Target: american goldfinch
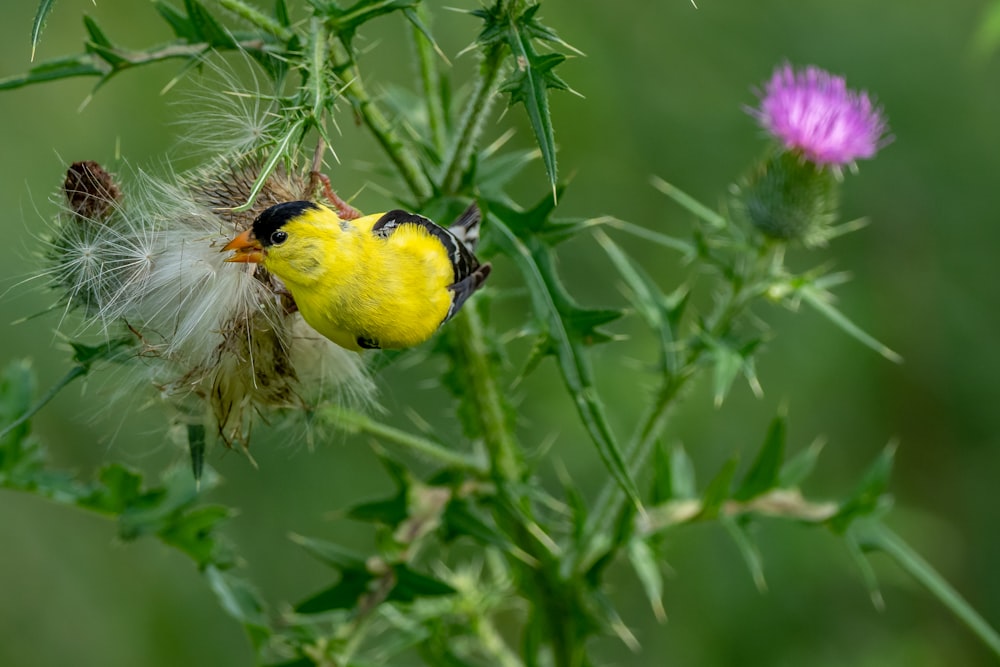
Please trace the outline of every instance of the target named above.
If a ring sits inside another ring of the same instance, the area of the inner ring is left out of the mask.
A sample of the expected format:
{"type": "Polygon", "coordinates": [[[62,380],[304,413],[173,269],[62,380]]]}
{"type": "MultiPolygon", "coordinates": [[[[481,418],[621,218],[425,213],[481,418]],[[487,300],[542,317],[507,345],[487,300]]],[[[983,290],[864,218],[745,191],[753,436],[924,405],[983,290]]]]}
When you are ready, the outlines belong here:
{"type": "Polygon", "coordinates": [[[490,263],[480,263],[473,253],[481,216],[478,207],[473,203],[448,230],[419,215],[397,210],[346,220],[324,205],[308,201],[294,201],[277,204],[260,213],[251,226],[227,244],[222,251],[236,251],[227,262],[258,263],[283,282],[305,321],[318,332],[346,349],[404,348],[420,344],[432,336],[484,282],[490,273],[490,263]]]}

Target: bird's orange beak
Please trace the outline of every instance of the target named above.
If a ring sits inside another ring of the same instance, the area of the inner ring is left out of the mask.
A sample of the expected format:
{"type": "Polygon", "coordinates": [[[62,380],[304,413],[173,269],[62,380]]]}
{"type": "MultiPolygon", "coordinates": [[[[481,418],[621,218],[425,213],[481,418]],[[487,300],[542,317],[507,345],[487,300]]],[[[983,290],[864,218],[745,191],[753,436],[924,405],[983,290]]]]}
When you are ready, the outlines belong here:
{"type": "Polygon", "coordinates": [[[243,263],[259,263],[263,261],[264,255],[264,251],[263,247],[258,240],[253,237],[251,229],[247,229],[229,242],[222,250],[222,252],[235,251],[235,254],[225,259],[224,262],[243,263]]]}

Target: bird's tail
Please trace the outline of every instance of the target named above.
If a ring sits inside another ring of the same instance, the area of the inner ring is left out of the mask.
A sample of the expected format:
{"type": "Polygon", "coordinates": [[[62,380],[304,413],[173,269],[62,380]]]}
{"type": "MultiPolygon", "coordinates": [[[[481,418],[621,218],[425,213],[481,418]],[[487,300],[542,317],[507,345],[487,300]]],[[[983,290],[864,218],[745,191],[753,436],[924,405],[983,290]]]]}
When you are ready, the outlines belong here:
{"type": "Polygon", "coordinates": [[[480,226],[482,215],[480,210],[477,204],[474,202],[449,226],[448,231],[452,233],[470,252],[474,252],[480,238],[480,226]]]}

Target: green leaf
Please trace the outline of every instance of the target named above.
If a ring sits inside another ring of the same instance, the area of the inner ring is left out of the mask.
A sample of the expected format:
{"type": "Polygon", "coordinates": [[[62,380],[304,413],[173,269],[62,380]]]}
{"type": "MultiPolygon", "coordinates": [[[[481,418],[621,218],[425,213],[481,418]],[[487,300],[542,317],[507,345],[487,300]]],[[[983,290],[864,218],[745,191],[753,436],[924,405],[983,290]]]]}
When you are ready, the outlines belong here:
{"type": "Polygon", "coordinates": [[[0,90],[11,90],[38,83],[83,76],[104,76],[108,71],[106,67],[96,64],[93,54],[83,54],[76,56],[63,58],[40,64],[30,69],[26,74],[0,79],[0,90]]]}
{"type": "Polygon", "coordinates": [[[872,515],[884,507],[884,503],[887,499],[886,492],[893,465],[896,445],[890,442],[866,471],[855,490],[841,506],[837,513],[829,519],[828,523],[835,532],[842,533],[858,518],[872,515]]]}
{"type": "MultiPolygon", "coordinates": [[[[132,502],[119,514],[119,534],[122,539],[131,540],[143,535],[158,534],[163,530],[171,530],[179,522],[184,523],[184,512],[199,498],[199,487],[188,470],[181,466],[176,466],[167,470],[162,479],[162,486],[148,490],[132,502]]],[[[207,488],[214,484],[215,479],[207,476],[203,480],[203,485],[207,488]]]]}
{"type": "Polygon", "coordinates": [[[192,473],[196,483],[200,483],[204,469],[204,459],[206,448],[206,432],[203,424],[188,424],[186,429],[192,473]]]}
{"type": "Polygon", "coordinates": [[[779,476],[779,487],[788,489],[798,487],[813,471],[824,444],[822,440],[816,440],[805,450],[790,458],[783,466],[779,476]]]}
{"type": "Polygon", "coordinates": [[[142,495],[142,478],[140,474],[120,464],[112,464],[100,470],[99,477],[100,484],[89,497],[80,499],[79,504],[83,507],[100,512],[112,514],[120,514],[137,502],[142,495]]]}
{"type": "Polygon", "coordinates": [[[272,634],[269,621],[267,607],[260,595],[248,581],[229,572],[212,566],[206,568],[205,575],[222,608],[245,627],[255,648],[260,649],[272,634]]]}
{"type": "Polygon", "coordinates": [[[759,592],[763,593],[767,591],[767,585],[763,570],[763,561],[758,548],[749,532],[749,525],[747,521],[737,520],[727,516],[720,516],[719,520],[733,539],[753,578],[755,585],[759,592]]]}
{"type": "Polygon", "coordinates": [[[311,538],[293,533],[288,537],[296,544],[306,550],[309,554],[333,568],[343,571],[351,570],[366,571],[366,561],[364,556],[332,542],[311,538]]]}
{"type": "Polygon", "coordinates": [[[233,509],[219,505],[202,505],[184,512],[177,516],[158,532],[158,536],[167,544],[187,554],[201,567],[212,565],[231,565],[231,559],[220,542],[212,534],[217,525],[233,515],[233,509]]]}
{"type": "Polygon", "coordinates": [[[778,486],[784,457],[786,436],[786,423],[784,417],[778,416],[772,422],[764,442],[756,458],[732,498],[741,501],[746,501],[758,496],[778,486]]]}
{"type": "Polygon", "coordinates": [[[730,498],[731,483],[735,475],[738,459],[734,456],[726,463],[709,484],[703,495],[703,503],[699,518],[708,519],[717,517],[724,502],[730,498]]]}
{"type": "Polygon", "coordinates": [[[232,36],[212,15],[199,0],[184,0],[184,5],[189,17],[190,22],[200,39],[213,47],[222,48],[234,48],[236,44],[232,36]]]}
{"type": "Polygon", "coordinates": [[[693,462],[682,445],[678,442],[670,449],[669,458],[672,498],[681,499],[692,499],[697,496],[695,468],[693,462]]]}
{"type": "Polygon", "coordinates": [[[156,0],[153,5],[160,15],[170,26],[177,38],[187,43],[194,43],[200,41],[200,35],[192,20],[187,16],[183,14],[171,5],[161,0],[156,0]]]}
{"type": "Polygon", "coordinates": [[[286,0],[276,0],[275,5],[275,17],[280,24],[285,27],[291,27],[291,21],[287,6],[286,0]]]}
{"type": "Polygon", "coordinates": [[[651,179],[651,185],[672,199],[678,204],[712,227],[719,229],[726,227],[728,223],[724,217],[702,204],[698,200],[682,191],[675,186],[654,175],[651,179]]]}
{"type": "Polygon", "coordinates": [[[659,622],[663,623],[667,620],[663,602],[663,578],[657,556],[646,540],[634,538],[627,543],[627,554],[630,562],[637,575],[649,601],[655,616],[659,622]]]}
{"type": "Polygon", "coordinates": [[[325,15],[327,29],[342,39],[349,48],[358,28],[365,23],[383,15],[398,11],[414,8],[419,4],[419,0],[360,0],[353,5],[345,9],[340,9],[336,4],[331,2],[324,5],[315,2],[311,4],[325,15]]]}
{"type": "Polygon", "coordinates": [[[113,45],[93,19],[85,14],[84,19],[85,27],[90,37],[90,42],[87,46],[88,51],[95,53],[113,67],[120,67],[128,62],[116,53],[113,45]]]}
{"type": "Polygon", "coordinates": [[[386,600],[407,603],[415,601],[419,597],[435,597],[452,595],[458,592],[452,586],[434,577],[420,573],[403,564],[397,564],[393,566],[396,583],[386,600]]]}
{"type": "Polygon", "coordinates": [[[811,306],[830,321],[852,337],[892,362],[903,363],[902,357],[867,333],[828,302],[829,296],[811,285],[805,284],[794,292],[806,303],[811,306]]]}
{"type": "Polygon", "coordinates": [[[22,416],[28,414],[36,391],[36,380],[30,364],[27,360],[16,360],[8,363],[0,380],[0,424],[5,425],[0,437],[0,471],[8,471],[21,462],[25,454],[23,442],[30,432],[30,422],[22,416]]]}
{"type": "Polygon", "coordinates": [[[604,249],[612,263],[619,272],[629,289],[633,306],[650,328],[658,337],[660,345],[660,373],[674,374],[679,368],[682,349],[677,345],[674,333],[682,310],[687,301],[687,291],[683,288],[669,297],[663,293],[659,287],[645,271],[602,231],[597,230],[594,234],[597,241],[604,249]]]}
{"type": "Polygon", "coordinates": [[[372,574],[362,570],[344,570],[338,583],[306,599],[295,606],[295,612],[303,614],[317,614],[339,609],[353,609],[357,604],[360,598],[368,592],[370,582],[375,578],[372,574]]]}
{"type": "Polygon", "coordinates": [[[30,41],[31,41],[31,60],[33,61],[35,56],[36,48],[39,42],[41,33],[44,27],[47,18],[55,3],[55,0],[41,0],[35,14],[32,25],[30,41]]]}
{"type": "Polygon", "coordinates": [[[592,370],[584,349],[585,343],[600,339],[604,335],[595,329],[596,324],[608,321],[608,311],[601,311],[603,315],[584,316],[569,297],[555,272],[551,249],[542,244],[533,234],[526,234],[523,240],[508,225],[508,221],[515,227],[537,227],[537,221],[524,220],[524,214],[497,202],[491,202],[489,219],[499,234],[498,242],[522,273],[530,294],[535,313],[545,322],[550,350],[555,355],[565,384],[573,399],[584,426],[595,444],[602,461],[634,504],[641,505],[638,490],[625,463],[621,449],[612,433],[597,393],[592,370]]]}
{"type": "Polygon", "coordinates": [[[730,341],[715,339],[705,336],[701,336],[710,349],[709,357],[713,364],[713,390],[715,407],[721,407],[730,390],[735,379],[738,375],[743,374],[756,395],[761,396],[761,390],[756,375],[753,353],[759,344],[761,340],[751,340],[737,347],[733,346],[730,341]]]}
{"type": "Polygon", "coordinates": [[[501,92],[506,92],[510,94],[509,107],[519,102],[523,104],[536,139],[555,198],[557,173],[556,152],[547,92],[549,89],[566,90],[569,86],[552,70],[567,58],[557,53],[540,55],[535,52],[528,39],[516,30],[512,30],[508,40],[515,62],[514,72],[500,87],[501,92]]]}

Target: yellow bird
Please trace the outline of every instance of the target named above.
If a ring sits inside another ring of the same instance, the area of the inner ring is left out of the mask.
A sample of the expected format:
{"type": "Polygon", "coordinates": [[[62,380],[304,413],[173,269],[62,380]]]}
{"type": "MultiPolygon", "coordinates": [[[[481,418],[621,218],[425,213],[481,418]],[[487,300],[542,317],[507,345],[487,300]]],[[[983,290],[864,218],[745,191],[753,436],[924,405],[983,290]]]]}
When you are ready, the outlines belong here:
{"type": "Polygon", "coordinates": [[[484,282],[490,273],[490,263],[480,263],[473,253],[482,215],[473,203],[448,229],[444,228],[421,216],[398,210],[346,220],[327,207],[310,201],[292,201],[275,205],[260,213],[251,227],[229,242],[222,251],[236,251],[227,262],[258,263],[283,282],[306,322],[318,332],[346,349],[404,348],[420,344],[432,336],[484,282]]]}

